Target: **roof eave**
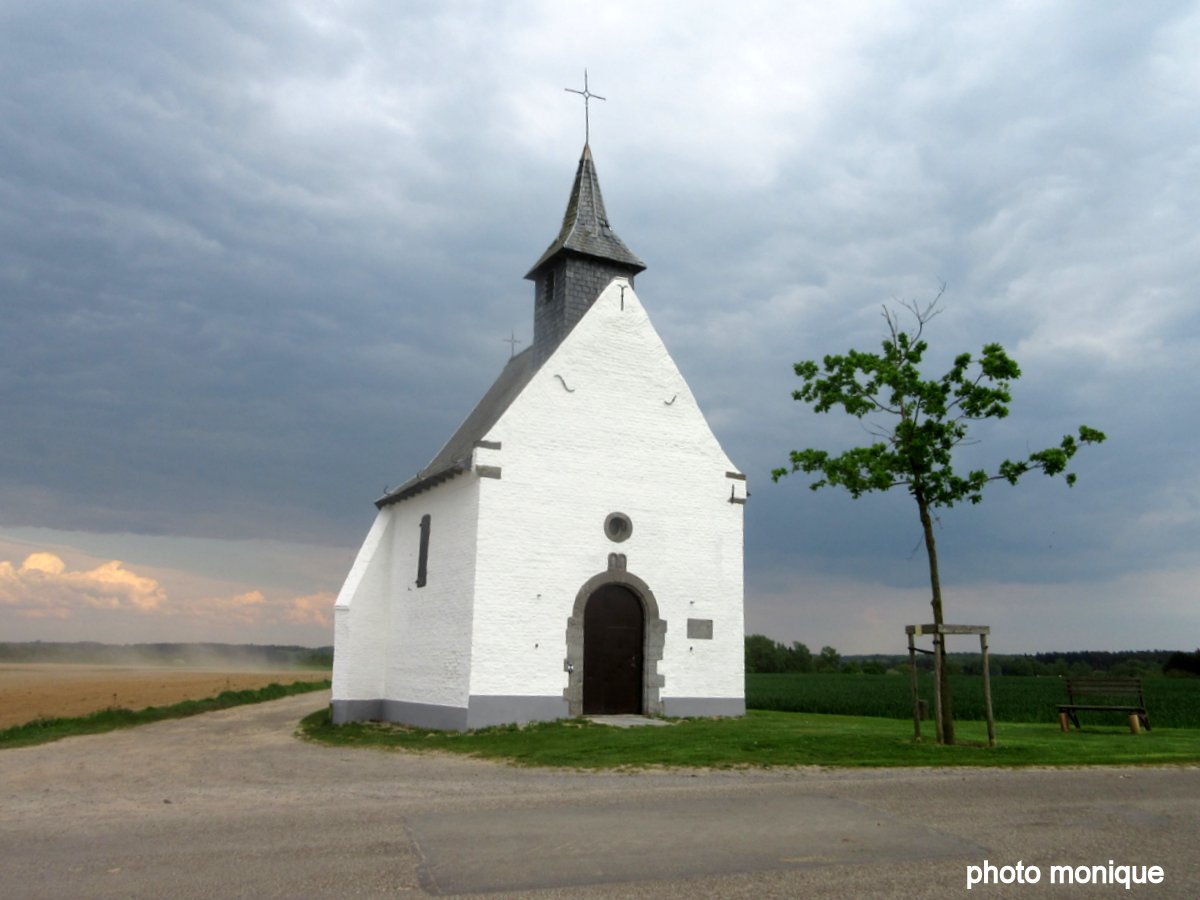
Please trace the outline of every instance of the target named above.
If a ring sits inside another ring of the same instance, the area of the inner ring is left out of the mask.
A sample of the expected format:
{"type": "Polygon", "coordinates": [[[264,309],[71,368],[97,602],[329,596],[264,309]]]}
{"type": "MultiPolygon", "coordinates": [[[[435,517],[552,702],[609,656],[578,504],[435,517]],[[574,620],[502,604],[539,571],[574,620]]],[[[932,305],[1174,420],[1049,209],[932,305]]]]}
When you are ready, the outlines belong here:
{"type": "Polygon", "coordinates": [[[631,253],[630,259],[626,260],[579,250],[554,242],[523,278],[535,281],[539,273],[545,269],[559,256],[566,255],[595,259],[628,269],[631,275],[635,275],[645,270],[647,265],[631,253]]]}
{"type": "Polygon", "coordinates": [[[375,501],[376,508],[381,510],[388,506],[399,503],[425,491],[429,490],[471,469],[471,458],[454,462],[449,466],[434,472],[419,475],[375,501]]]}

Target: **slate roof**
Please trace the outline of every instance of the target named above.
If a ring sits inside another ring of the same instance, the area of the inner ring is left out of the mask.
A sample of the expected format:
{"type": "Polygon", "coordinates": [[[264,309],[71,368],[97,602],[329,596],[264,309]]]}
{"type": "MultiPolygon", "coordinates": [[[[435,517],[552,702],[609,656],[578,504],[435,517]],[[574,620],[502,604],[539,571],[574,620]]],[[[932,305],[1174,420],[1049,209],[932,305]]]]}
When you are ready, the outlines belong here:
{"type": "Polygon", "coordinates": [[[628,267],[633,275],[647,268],[645,263],[630,250],[610,227],[605,208],[589,145],[585,144],[581,157],[560,232],[525,277],[531,279],[553,258],[565,250],[616,262],[628,267]]]}
{"type": "Polygon", "coordinates": [[[528,383],[535,371],[531,347],[512,357],[488,391],[430,463],[414,477],[376,501],[376,507],[381,508],[399,502],[450,479],[470,468],[472,455],[477,442],[487,434],[528,383]]]}

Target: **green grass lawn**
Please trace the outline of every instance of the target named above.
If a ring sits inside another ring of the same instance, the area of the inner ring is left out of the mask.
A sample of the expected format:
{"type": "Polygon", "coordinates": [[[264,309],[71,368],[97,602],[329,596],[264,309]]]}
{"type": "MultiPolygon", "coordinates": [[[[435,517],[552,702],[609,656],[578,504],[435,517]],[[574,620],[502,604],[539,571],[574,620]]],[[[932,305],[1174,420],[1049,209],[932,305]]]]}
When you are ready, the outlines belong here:
{"type": "Polygon", "coordinates": [[[1088,765],[1171,764],[1200,762],[1200,729],[1159,729],[1134,735],[1126,727],[1088,726],[1082,732],[1061,733],[1057,722],[1004,724],[997,727],[998,746],[988,749],[984,723],[957,722],[959,745],[949,747],[913,741],[912,724],[896,719],[751,710],[741,719],[683,719],[668,727],[617,728],[580,720],[501,727],[463,733],[441,732],[393,725],[360,723],[333,726],[325,709],[303,719],[300,732],[310,740],[345,746],[445,751],[532,766],[560,766],[584,768],[818,766],[843,767],[1088,765]]]}

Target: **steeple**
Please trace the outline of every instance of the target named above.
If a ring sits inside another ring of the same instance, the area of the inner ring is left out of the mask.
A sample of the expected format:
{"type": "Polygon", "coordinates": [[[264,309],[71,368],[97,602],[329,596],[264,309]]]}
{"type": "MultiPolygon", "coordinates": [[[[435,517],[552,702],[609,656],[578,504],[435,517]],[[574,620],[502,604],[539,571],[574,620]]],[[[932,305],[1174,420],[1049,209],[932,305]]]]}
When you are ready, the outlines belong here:
{"type": "Polygon", "coordinates": [[[540,365],[553,351],[614,277],[625,276],[632,280],[647,267],[624,243],[610,227],[589,145],[585,143],[559,234],[537,261],[525,277],[535,282],[534,366],[540,365]]]}

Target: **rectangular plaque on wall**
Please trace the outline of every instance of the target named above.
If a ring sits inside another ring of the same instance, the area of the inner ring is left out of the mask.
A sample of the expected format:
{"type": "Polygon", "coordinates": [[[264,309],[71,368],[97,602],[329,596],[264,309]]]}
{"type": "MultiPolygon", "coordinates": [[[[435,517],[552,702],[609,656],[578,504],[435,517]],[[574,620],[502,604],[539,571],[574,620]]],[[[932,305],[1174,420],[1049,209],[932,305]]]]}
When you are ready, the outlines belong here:
{"type": "Polygon", "coordinates": [[[693,619],[689,618],[687,621],[687,637],[690,639],[711,640],[713,636],[713,620],[709,619],[693,619]]]}

